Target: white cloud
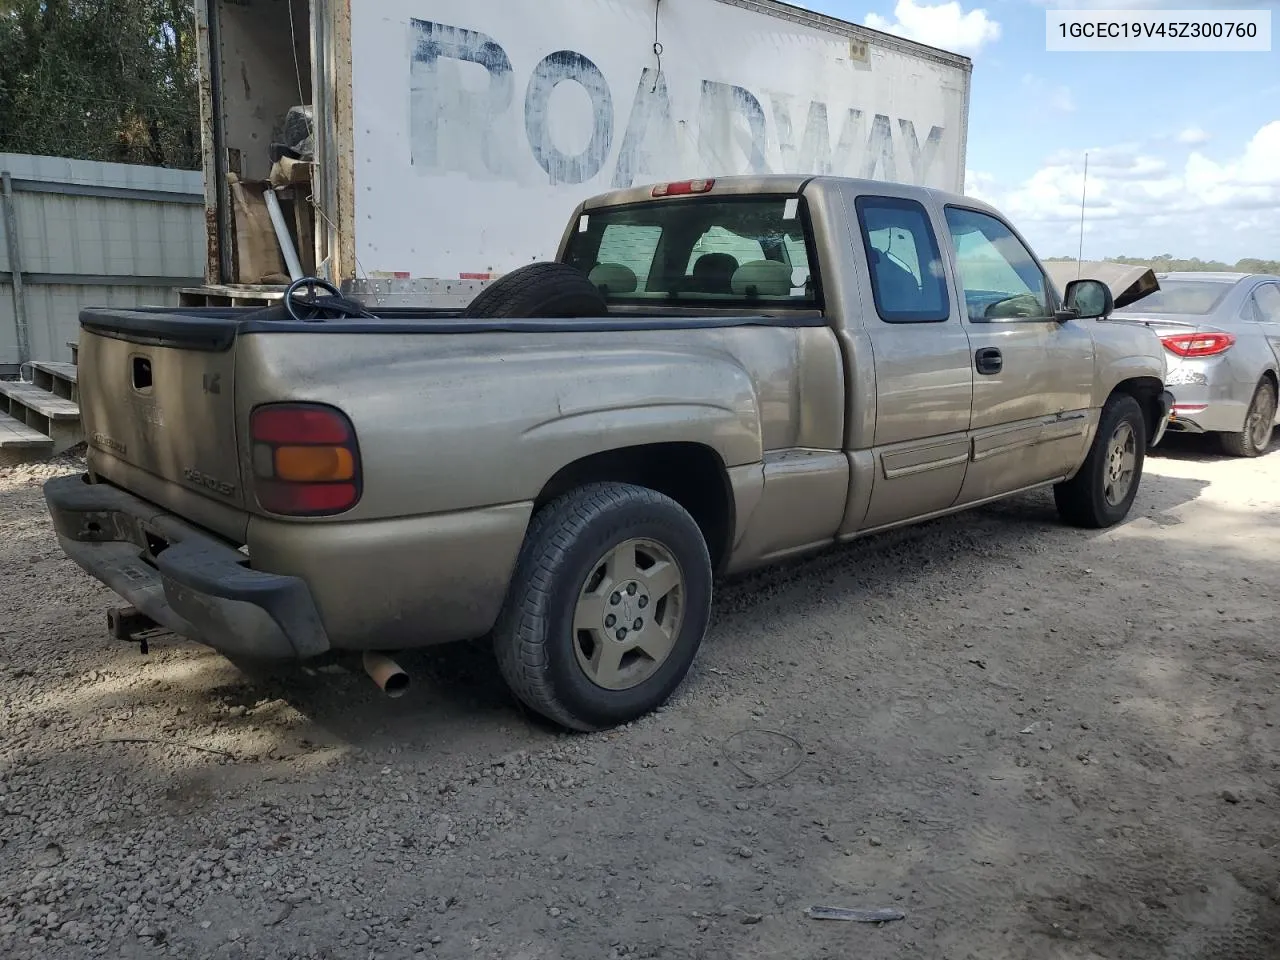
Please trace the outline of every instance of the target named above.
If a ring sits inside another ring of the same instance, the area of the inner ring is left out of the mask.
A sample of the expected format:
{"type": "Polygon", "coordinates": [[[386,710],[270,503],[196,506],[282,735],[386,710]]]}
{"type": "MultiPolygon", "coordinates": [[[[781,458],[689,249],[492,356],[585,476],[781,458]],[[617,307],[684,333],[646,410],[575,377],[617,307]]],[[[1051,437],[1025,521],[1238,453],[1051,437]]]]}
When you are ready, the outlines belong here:
{"type": "Polygon", "coordinates": [[[983,47],[998,40],[1001,35],[1000,25],[990,17],[985,9],[978,8],[966,12],[956,0],[936,5],[917,3],[913,0],[896,0],[892,20],[875,13],[868,13],[865,22],[867,27],[958,53],[975,54],[983,47]]]}
{"type": "MultiPolygon", "coordinates": [[[[1234,158],[1220,162],[1194,149],[1184,162],[1175,166],[1136,143],[1090,149],[1086,203],[1086,255],[1147,254],[1166,251],[1180,243],[1187,246],[1173,253],[1233,260],[1243,256],[1263,256],[1280,242],[1280,150],[1280,119],[1264,125],[1234,158]]],[[[1059,153],[1049,157],[1043,166],[1019,185],[1002,185],[982,172],[970,172],[966,187],[975,195],[999,207],[1034,238],[1038,248],[1049,255],[1074,250],[1077,239],[1084,171],[1083,151],[1079,154],[1059,153]]]]}
{"type": "Polygon", "coordinates": [[[1198,146],[1207,143],[1210,139],[1210,135],[1202,129],[1196,126],[1191,126],[1179,132],[1176,138],[1179,143],[1194,146],[1198,146]]]}

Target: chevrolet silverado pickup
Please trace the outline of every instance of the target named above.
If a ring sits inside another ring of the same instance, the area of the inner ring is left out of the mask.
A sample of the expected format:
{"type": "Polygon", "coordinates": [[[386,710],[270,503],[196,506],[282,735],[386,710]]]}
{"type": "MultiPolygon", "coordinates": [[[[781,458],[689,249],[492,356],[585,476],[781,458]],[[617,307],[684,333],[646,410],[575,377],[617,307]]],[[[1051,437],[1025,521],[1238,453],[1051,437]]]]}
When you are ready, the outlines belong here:
{"type": "Polygon", "coordinates": [[[64,553],[128,601],[132,615],[235,657],[302,660],[336,650],[363,653],[383,682],[396,673],[389,655],[408,648],[490,636],[503,677],[525,705],[571,730],[599,729],[637,718],[666,700],[688,672],[706,630],[715,578],[1048,485],[1065,522],[1099,529],[1122,521],[1137,494],[1146,451],[1165,431],[1171,406],[1162,343],[1144,325],[1107,321],[1113,295],[1097,280],[1072,281],[1060,295],[1019,233],[990,205],[926,188],[830,177],[763,176],[669,183],[612,192],[580,204],[565,229],[556,261],[526,265],[493,282],[461,312],[380,308],[308,278],[271,308],[84,310],[79,347],[81,403],[88,442],[87,473],[48,481],[45,496],[64,553]]]}

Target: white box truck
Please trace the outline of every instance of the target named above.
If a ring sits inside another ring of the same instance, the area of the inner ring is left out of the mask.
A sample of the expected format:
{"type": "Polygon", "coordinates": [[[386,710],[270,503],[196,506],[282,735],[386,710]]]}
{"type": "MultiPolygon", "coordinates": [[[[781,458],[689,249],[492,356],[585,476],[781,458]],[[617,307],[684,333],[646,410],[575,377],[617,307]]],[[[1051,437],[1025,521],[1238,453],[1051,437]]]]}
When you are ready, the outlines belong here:
{"type": "Polygon", "coordinates": [[[969,59],[772,0],[195,0],[200,30],[208,239],[207,285],[186,302],[229,303],[278,296],[288,275],[316,273],[358,297],[372,297],[384,305],[459,305],[494,275],[554,254],[566,213],[587,196],[637,183],[764,172],[849,175],[962,190],[971,68],[969,59]],[[276,239],[286,230],[299,254],[291,264],[276,239]],[[267,199],[261,184],[274,173],[279,193],[267,199]]]}

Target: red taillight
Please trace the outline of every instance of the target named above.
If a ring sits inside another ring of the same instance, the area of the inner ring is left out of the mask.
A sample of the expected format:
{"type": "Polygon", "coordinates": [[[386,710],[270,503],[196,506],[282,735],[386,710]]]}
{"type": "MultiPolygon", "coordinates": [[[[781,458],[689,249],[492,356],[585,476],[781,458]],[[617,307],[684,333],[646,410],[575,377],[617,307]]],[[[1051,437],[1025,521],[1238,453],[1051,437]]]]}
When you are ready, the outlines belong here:
{"type": "Polygon", "coordinates": [[[334,408],[317,404],[284,403],[260,406],[252,412],[250,426],[254,488],[258,503],[267,512],[289,516],[320,516],[341,513],[353,507],[360,498],[360,460],[353,427],[346,416],[334,408]]]}
{"type": "Polygon", "coordinates": [[[651,196],[655,198],[706,193],[712,189],[715,183],[715,179],[695,179],[697,180],[682,181],[656,185],[652,187],[651,196]]]}
{"type": "Polygon", "coordinates": [[[1236,337],[1227,333],[1196,333],[1167,335],[1160,338],[1166,349],[1178,356],[1185,358],[1196,358],[1213,356],[1226,352],[1235,342],[1236,337]]]}
{"type": "Polygon", "coordinates": [[[336,411],[326,407],[300,404],[281,404],[259,407],[253,412],[252,435],[256,441],[277,444],[343,444],[352,437],[346,418],[336,411]]]}

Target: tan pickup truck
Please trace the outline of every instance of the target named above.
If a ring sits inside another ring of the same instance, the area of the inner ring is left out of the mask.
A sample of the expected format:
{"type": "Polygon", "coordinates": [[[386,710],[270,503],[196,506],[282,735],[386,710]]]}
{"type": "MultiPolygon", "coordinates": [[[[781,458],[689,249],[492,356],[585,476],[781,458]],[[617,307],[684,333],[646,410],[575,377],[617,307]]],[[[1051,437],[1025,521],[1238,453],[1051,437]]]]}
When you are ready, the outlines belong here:
{"type": "Polygon", "coordinates": [[[64,552],[128,601],[131,616],[243,658],[308,658],[333,650],[362,652],[383,684],[402,679],[386,655],[408,648],[491,635],[503,677],[526,705],[570,729],[596,729],[630,720],[661,704],[685,677],[706,630],[715,577],[1050,484],[1064,520],[1103,528],[1125,518],[1139,486],[1146,449],[1163,434],[1171,405],[1161,342],[1143,325],[1107,320],[1112,294],[1092,279],[1070,284],[1061,298],[1022,238],[994,209],[971,199],[908,186],[835,178],[759,177],[665,184],[605,194],[573,212],[555,263],[530,264],[493,283],[462,313],[381,308],[298,288],[278,307],[251,309],[87,310],[81,314],[80,399],[89,443],[88,474],[49,481],[45,495],[64,552]]]}

